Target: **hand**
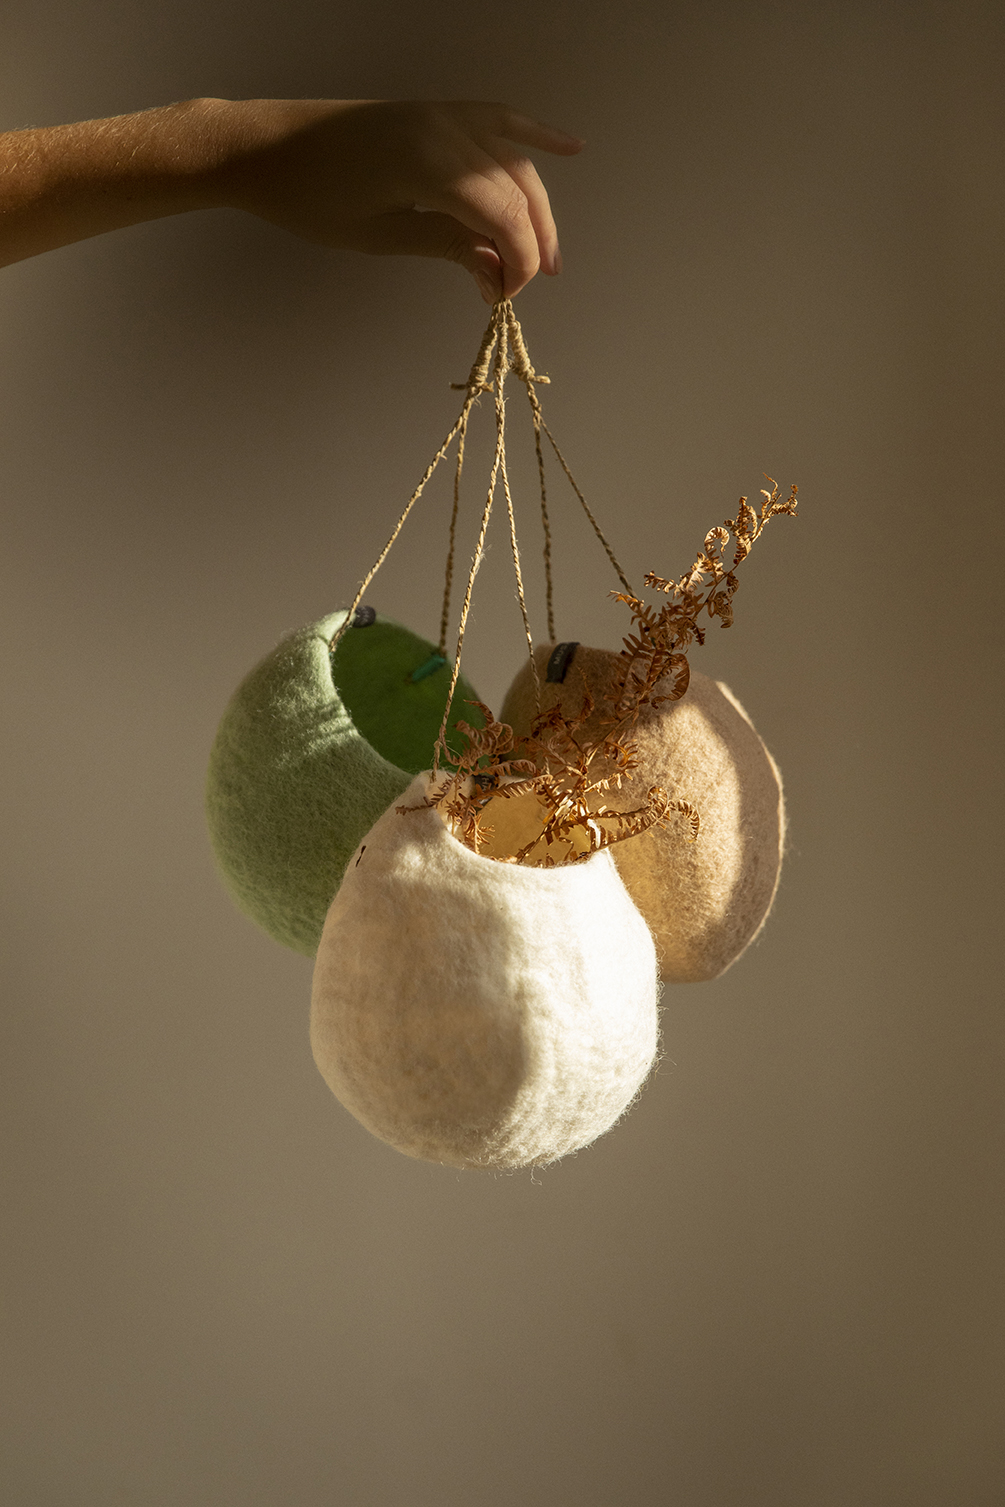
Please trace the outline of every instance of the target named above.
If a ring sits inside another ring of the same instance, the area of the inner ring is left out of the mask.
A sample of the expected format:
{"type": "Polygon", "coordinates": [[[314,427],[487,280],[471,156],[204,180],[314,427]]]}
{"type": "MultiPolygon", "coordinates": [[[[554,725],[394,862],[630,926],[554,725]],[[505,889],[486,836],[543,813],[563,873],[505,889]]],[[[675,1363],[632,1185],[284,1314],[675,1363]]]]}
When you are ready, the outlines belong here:
{"type": "Polygon", "coordinates": [[[579,138],[536,122],[500,104],[470,102],[278,101],[204,102],[219,107],[222,148],[212,196],[214,201],[243,208],[304,238],[325,245],[382,254],[426,255],[456,261],[473,274],[487,302],[516,294],[540,269],[552,276],[562,268],[557,235],[547,193],[524,147],[572,156],[584,145],[579,138]]]}
{"type": "Polygon", "coordinates": [[[195,99],[122,117],[0,134],[0,266],[127,225],[199,209],[229,206],[245,209],[314,242],[382,254],[414,254],[449,258],[473,272],[488,302],[517,293],[540,269],[553,275],[561,268],[557,237],[546,190],[522,147],[572,155],[584,144],[579,139],[521,116],[502,104],[195,99]]]}

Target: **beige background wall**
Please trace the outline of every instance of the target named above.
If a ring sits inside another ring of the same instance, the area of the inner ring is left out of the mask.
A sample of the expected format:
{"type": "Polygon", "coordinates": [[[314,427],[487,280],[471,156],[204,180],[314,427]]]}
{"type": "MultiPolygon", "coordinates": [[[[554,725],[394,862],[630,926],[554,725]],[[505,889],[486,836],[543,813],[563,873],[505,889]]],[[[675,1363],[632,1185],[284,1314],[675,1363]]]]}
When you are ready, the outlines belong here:
{"type": "MultiPolygon", "coordinates": [[[[450,420],[485,314],[463,274],[445,265],[331,256],[228,212],[159,223],[55,253],[0,275],[3,1005],[3,1500],[24,1507],[987,1507],[1003,1499],[1000,690],[1002,303],[1001,9],[994,4],[572,3],[415,2],[37,0],[4,8],[0,103],[5,128],[115,113],[194,94],[498,97],[589,137],[582,158],[547,165],[568,270],[518,300],[554,428],[632,573],[683,570],[701,534],[768,473],[800,485],[802,520],[776,523],[745,568],[735,627],[695,656],[746,702],[787,777],[792,845],[775,914],[760,944],[718,983],[672,991],[665,1004],[666,1062],[625,1124],[586,1153],[535,1176],[480,1177],[409,1162],[370,1138],[334,1102],[313,1066],[306,1037],[310,966],[264,939],[233,910],[215,877],[202,826],[200,785],[215,722],[235,682],[286,631],[346,600],[450,420]]],[[[604,560],[564,498],[556,520],[561,636],[616,645],[623,625],[604,560]]],[[[370,600],[434,636],[446,513],[438,494],[370,600]]],[[[468,668],[497,703],[518,661],[519,639],[500,532],[479,595],[468,668]]]]}

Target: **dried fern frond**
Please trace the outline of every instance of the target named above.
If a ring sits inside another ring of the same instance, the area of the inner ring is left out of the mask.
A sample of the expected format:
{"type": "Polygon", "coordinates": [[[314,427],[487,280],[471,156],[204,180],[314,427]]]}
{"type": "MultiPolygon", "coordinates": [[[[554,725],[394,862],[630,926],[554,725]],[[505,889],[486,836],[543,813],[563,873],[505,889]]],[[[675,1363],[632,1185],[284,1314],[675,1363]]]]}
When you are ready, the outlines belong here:
{"type": "Polygon", "coordinates": [[[735,516],[709,530],[690,570],[677,579],[667,579],[650,572],[644,578],[646,585],[670,598],[658,610],[627,593],[611,593],[628,606],[638,633],[626,636],[614,685],[614,722],[619,723],[647,706],[681,698],[688,685],[686,653],[693,643],[704,643],[705,630],[698,620],[702,613],[719,620],[723,628],[733,625],[733,599],[739,584],[735,573],[772,517],[797,514],[797,487],[793,485],[788,496],[783,498],[774,479],[767,476],[771,489],[760,491],[763,499],[758,512],[741,496],[735,516]],[[655,695],[655,687],[672,674],[672,684],[655,695]],[[730,538],[734,540],[731,560],[725,560],[730,538]]]}
{"type": "Polygon", "coordinates": [[[583,731],[597,707],[588,692],[578,712],[566,716],[557,705],[537,716],[529,735],[520,739],[481,702],[474,703],[484,716],[484,728],[456,723],[467,743],[461,753],[446,756],[453,769],[431,792],[424,805],[438,808],[455,836],[476,853],[487,847],[495,828],[481,818],[490,801],[534,798],[540,806],[540,832],[515,852],[499,855],[506,861],[550,867],[584,861],[594,853],[680,816],[690,825],[689,842],[699,838],[700,815],[691,805],[654,786],[641,806],[620,812],[601,802],[604,792],[618,788],[639,769],[638,751],[630,736],[643,710],[681,699],[691,677],[687,654],[693,643],[704,644],[705,628],[698,620],[702,613],[731,627],[738,580],[735,573],[772,517],[796,514],[797,487],[785,499],[769,476],[759,511],[741,496],[735,516],[709,529],[690,569],[675,580],[648,573],[644,583],[668,599],[657,608],[628,592],[611,593],[628,607],[635,631],[626,635],[600,716],[601,732],[589,737],[583,731]],[[732,538],[732,559],[725,558],[732,538]]]}

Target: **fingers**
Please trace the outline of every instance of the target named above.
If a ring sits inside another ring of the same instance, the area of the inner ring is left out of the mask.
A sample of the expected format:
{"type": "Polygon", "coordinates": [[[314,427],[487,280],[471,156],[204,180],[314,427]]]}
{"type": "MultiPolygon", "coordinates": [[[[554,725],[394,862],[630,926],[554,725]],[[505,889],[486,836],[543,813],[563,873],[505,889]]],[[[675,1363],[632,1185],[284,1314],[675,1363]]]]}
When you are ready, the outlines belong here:
{"type": "Polygon", "coordinates": [[[480,171],[469,171],[448,185],[446,189],[429,194],[428,206],[496,247],[502,266],[502,296],[512,296],[535,275],[540,265],[540,253],[525,193],[495,162],[480,171]]]}
{"type": "Polygon", "coordinates": [[[547,192],[532,162],[522,157],[507,157],[501,143],[498,160],[525,196],[528,215],[536,237],[539,252],[541,269],[548,275],[557,275],[561,269],[561,263],[557,232],[547,192]]]}
{"type": "Polygon", "coordinates": [[[502,295],[502,270],[499,255],[490,240],[465,227],[450,215],[434,212],[423,213],[414,210],[389,213],[375,218],[368,223],[365,234],[358,243],[359,249],[376,254],[418,255],[451,260],[472,273],[486,302],[492,304],[502,295]]]}
{"type": "Polygon", "coordinates": [[[434,187],[423,202],[495,245],[502,265],[502,295],[511,297],[530,281],[542,265],[549,275],[554,275],[560,268],[557,234],[548,196],[533,164],[501,143],[497,143],[498,157],[469,141],[462,168],[434,187]]]}
{"type": "MultiPolygon", "coordinates": [[[[551,276],[561,267],[557,234],[547,192],[533,163],[519,147],[532,147],[572,156],[584,145],[580,138],[533,120],[499,103],[463,102],[405,107],[416,114],[404,116],[420,149],[412,161],[418,173],[402,175],[401,186],[410,201],[448,216],[497,249],[501,266],[501,293],[513,296],[541,269],[551,276]]],[[[483,268],[482,291],[486,270],[496,285],[496,267],[483,268]]]]}
{"type": "MultiPolygon", "coordinates": [[[[482,136],[481,145],[519,191],[518,195],[492,171],[490,175],[501,196],[492,198],[486,207],[493,226],[488,230],[483,222],[478,228],[496,242],[503,262],[505,295],[512,296],[531,279],[539,267],[548,275],[557,275],[562,268],[557,232],[547,192],[533,163],[526,156],[512,152],[509,142],[573,156],[586,144],[581,138],[536,121],[502,105],[467,102],[459,107],[473,136],[482,136]],[[528,254],[525,215],[536,240],[537,262],[528,254]],[[493,134],[483,136],[486,126],[493,134]]],[[[470,223],[463,213],[453,210],[465,224],[470,223]]]]}

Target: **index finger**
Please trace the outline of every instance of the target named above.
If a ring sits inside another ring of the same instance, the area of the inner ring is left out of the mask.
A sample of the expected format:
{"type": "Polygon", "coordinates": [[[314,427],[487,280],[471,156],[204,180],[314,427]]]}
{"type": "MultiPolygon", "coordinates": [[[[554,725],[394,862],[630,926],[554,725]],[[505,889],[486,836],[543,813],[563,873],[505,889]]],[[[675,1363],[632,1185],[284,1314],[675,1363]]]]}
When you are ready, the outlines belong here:
{"type": "Polygon", "coordinates": [[[513,110],[501,103],[463,102],[460,107],[470,125],[480,135],[501,136],[516,143],[563,155],[576,155],[586,143],[582,138],[533,119],[513,110]]]}

